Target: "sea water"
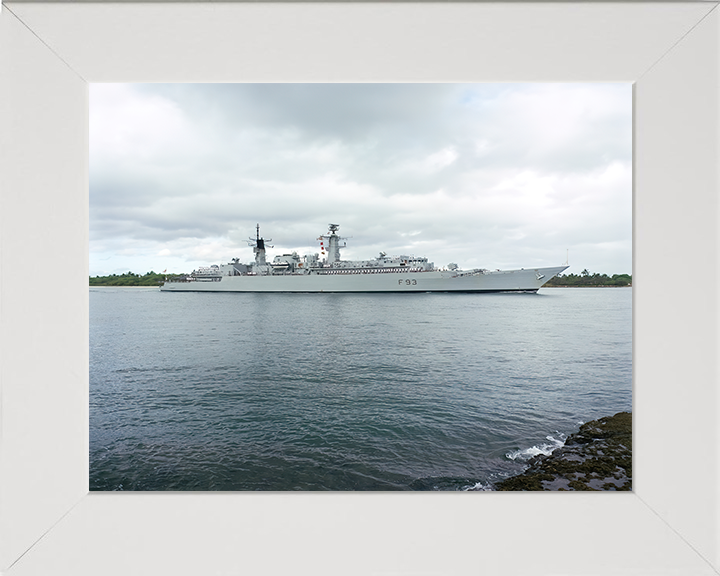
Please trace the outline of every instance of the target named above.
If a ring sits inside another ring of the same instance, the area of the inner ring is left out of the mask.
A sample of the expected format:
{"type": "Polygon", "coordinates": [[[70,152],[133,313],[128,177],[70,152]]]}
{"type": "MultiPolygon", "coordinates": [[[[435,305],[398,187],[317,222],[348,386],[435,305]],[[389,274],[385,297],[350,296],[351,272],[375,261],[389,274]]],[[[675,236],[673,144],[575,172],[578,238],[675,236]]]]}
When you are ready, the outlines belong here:
{"type": "Polygon", "coordinates": [[[166,293],[154,288],[94,288],[90,288],[90,490],[263,491],[316,490],[465,490],[492,487],[494,482],[521,472],[532,455],[551,452],[584,422],[632,408],[632,288],[543,288],[536,294],[507,293],[493,294],[318,294],[166,293]]]}

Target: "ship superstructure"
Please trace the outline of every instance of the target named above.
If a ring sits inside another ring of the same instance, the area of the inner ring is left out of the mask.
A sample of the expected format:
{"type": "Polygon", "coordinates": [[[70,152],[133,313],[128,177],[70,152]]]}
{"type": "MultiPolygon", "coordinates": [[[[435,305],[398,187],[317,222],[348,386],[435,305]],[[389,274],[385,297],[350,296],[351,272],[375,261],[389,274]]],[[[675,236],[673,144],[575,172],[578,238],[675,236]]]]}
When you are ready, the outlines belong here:
{"type": "Polygon", "coordinates": [[[440,270],[425,257],[401,255],[392,257],[383,252],[371,260],[341,260],[340,249],[346,246],[345,239],[338,235],[339,225],[330,223],[328,233],[318,237],[321,252],[302,256],[295,252],[275,256],[271,262],[267,261],[266,249],[268,240],[262,239],[257,225],[255,238],[249,238],[248,243],[253,249],[255,260],[253,264],[243,264],[236,258],[227,264],[200,268],[188,276],[163,283],[161,290],[168,291],[300,292],[489,292],[512,291],[535,292],[552,277],[565,270],[568,266],[493,271],[482,269],[462,270],[454,263],[440,270]]]}

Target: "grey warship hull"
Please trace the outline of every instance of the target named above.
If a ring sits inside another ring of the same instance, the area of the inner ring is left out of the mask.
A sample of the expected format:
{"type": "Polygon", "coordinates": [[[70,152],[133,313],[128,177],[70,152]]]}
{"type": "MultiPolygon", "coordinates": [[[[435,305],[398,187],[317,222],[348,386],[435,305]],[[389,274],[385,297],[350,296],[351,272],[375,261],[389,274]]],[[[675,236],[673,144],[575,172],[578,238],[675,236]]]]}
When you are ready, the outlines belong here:
{"type": "Polygon", "coordinates": [[[164,291],[227,292],[295,292],[299,293],[370,292],[504,292],[508,291],[535,292],[551,278],[564,270],[567,266],[499,271],[489,271],[454,274],[442,271],[388,272],[353,273],[348,271],[336,274],[307,274],[222,276],[217,279],[165,283],[160,289],[164,291]]]}
{"type": "Polygon", "coordinates": [[[388,256],[383,252],[373,260],[349,261],[340,259],[341,238],[337,235],[338,225],[330,224],[329,233],[318,238],[322,255],[328,257],[320,259],[320,254],[309,254],[301,258],[296,252],[276,256],[272,262],[266,262],[266,241],[260,237],[258,224],[256,237],[248,239],[255,252],[255,264],[242,264],[236,259],[226,265],[201,268],[186,277],[163,283],[161,291],[226,292],[364,293],[381,292],[504,292],[508,291],[535,292],[554,276],[565,270],[567,266],[490,271],[485,269],[461,270],[454,264],[449,264],[446,268],[438,269],[424,257],[406,256],[388,256]]]}

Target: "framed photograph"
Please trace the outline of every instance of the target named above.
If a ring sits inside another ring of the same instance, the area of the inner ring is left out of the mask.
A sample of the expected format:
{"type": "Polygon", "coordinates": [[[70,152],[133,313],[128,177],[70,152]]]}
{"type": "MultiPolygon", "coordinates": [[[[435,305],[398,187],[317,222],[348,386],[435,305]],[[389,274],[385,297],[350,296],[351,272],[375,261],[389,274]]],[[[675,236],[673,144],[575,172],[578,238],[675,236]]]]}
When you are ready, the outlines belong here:
{"type": "Polygon", "coordinates": [[[632,83],[280,83],[216,84],[91,84],[89,105],[90,133],[90,491],[159,491],[469,491],[528,488],[630,490],[632,486],[632,83]],[[556,479],[532,480],[528,466],[541,454],[556,470],[556,479]],[[606,417],[591,444],[572,435],[606,417]]]}
{"type": "Polygon", "coordinates": [[[0,571],[9,574],[198,574],[468,574],[716,574],[720,569],[718,509],[717,351],[717,250],[719,17],[716,3],[331,3],[31,3],[3,3],[0,15],[0,261],[2,469],[0,473],[0,571]],[[88,92],[90,83],[208,82],[475,83],[488,82],[610,82],[633,83],[633,491],[629,493],[385,493],[223,493],[89,492],[88,321],[88,92]],[[701,282],[677,278],[688,271],[701,282]]]}

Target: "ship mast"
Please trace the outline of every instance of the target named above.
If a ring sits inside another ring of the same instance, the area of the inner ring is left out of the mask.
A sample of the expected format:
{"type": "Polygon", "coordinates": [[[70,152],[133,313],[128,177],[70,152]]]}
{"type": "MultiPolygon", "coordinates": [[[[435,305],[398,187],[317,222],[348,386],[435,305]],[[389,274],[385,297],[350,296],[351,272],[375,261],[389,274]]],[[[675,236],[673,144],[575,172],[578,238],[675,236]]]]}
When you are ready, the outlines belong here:
{"type": "MultiPolygon", "coordinates": [[[[256,226],[256,239],[250,238],[248,240],[248,245],[252,247],[255,254],[255,261],[257,265],[266,265],[266,261],[265,240],[259,236],[259,231],[259,222],[256,226]]],[[[268,239],[267,241],[272,241],[272,239],[268,239]]]]}
{"type": "Polygon", "coordinates": [[[326,263],[331,264],[340,260],[340,248],[345,246],[346,244],[340,245],[340,240],[345,240],[336,234],[340,226],[336,224],[329,224],[329,235],[321,235],[319,239],[327,239],[328,241],[327,251],[328,255],[326,263]]]}

